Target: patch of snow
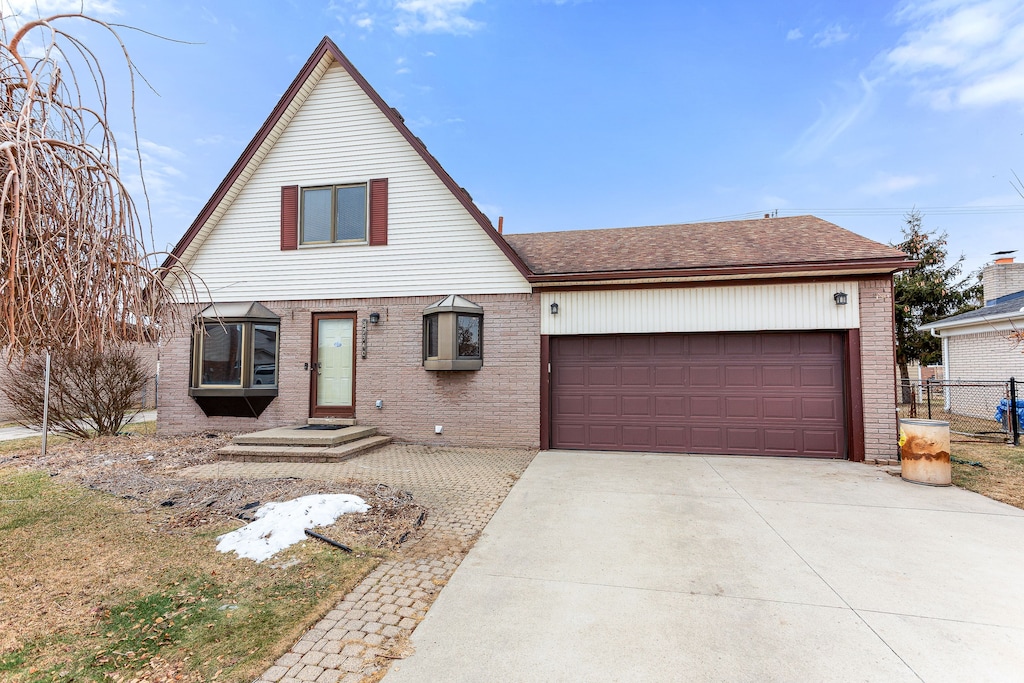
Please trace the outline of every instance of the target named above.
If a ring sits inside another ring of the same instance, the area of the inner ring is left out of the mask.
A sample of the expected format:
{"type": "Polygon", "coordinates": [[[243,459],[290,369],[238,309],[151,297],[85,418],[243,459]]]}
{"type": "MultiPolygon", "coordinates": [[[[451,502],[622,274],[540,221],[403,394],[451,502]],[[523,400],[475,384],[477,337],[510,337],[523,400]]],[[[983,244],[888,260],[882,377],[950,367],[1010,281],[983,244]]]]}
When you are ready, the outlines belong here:
{"type": "Polygon", "coordinates": [[[225,553],[234,551],[241,557],[246,557],[261,563],[278,552],[306,538],[303,529],[329,525],[345,513],[364,513],[371,508],[361,497],[348,494],[318,494],[300,497],[290,501],[267,503],[257,511],[253,522],[239,529],[218,537],[217,550],[225,553]]]}

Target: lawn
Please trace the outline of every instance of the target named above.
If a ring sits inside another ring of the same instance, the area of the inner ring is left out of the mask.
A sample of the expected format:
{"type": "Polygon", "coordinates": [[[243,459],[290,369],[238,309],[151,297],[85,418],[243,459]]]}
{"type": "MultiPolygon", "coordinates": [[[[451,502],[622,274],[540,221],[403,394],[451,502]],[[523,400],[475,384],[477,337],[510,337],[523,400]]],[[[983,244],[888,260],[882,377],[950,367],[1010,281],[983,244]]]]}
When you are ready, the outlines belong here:
{"type": "Polygon", "coordinates": [[[0,451],[0,680],[20,683],[51,681],[252,681],[389,553],[400,533],[408,535],[423,509],[407,501],[390,504],[364,485],[296,480],[194,482],[178,475],[182,467],[210,461],[212,451],[226,440],[218,434],[171,440],[145,435],[53,444],[44,460],[38,456],[38,438],[0,451]],[[217,536],[245,524],[234,515],[251,515],[253,502],[287,499],[313,492],[352,492],[375,506],[367,515],[348,515],[321,532],[355,548],[351,555],[316,541],[303,542],[260,564],[215,550],[217,536]]]}
{"type": "Polygon", "coordinates": [[[1024,447],[1015,447],[1000,443],[968,442],[953,442],[951,446],[951,455],[956,459],[980,464],[980,467],[954,461],[952,468],[952,478],[954,485],[973,491],[1002,502],[1024,509],[1024,447]]]}

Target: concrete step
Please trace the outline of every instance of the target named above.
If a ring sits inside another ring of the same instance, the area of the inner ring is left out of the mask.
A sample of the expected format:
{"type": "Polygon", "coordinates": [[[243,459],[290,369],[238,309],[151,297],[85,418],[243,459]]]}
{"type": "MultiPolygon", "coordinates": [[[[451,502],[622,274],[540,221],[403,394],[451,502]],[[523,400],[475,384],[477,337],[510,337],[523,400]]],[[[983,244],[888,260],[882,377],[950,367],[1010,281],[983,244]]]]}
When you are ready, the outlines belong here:
{"type": "Polygon", "coordinates": [[[357,424],[357,420],[354,418],[340,418],[327,417],[323,418],[307,418],[307,425],[330,425],[353,426],[357,424]]]}
{"type": "Polygon", "coordinates": [[[376,427],[362,426],[344,426],[337,429],[307,429],[307,425],[292,426],[276,428],[237,436],[232,439],[232,443],[236,445],[255,446],[316,446],[328,448],[376,435],[377,431],[376,427]]]}
{"type": "Polygon", "coordinates": [[[216,454],[218,460],[241,462],[318,463],[328,463],[341,462],[385,445],[391,441],[390,436],[370,436],[330,448],[311,446],[299,447],[295,446],[247,445],[229,444],[218,450],[216,454]]]}

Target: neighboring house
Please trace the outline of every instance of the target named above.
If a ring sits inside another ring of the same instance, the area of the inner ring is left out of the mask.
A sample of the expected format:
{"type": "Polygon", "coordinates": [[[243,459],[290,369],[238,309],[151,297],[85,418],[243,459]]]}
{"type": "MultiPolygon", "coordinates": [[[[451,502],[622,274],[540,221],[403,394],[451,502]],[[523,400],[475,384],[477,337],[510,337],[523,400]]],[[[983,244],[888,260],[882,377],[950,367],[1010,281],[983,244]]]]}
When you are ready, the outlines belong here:
{"type": "Polygon", "coordinates": [[[1024,330],[1024,263],[1014,263],[1012,258],[998,260],[982,269],[982,277],[985,305],[978,309],[923,325],[922,329],[941,337],[944,374],[950,381],[977,380],[1007,380],[1011,375],[1024,382],[1024,346],[1010,339],[1013,332],[1024,330]]]}
{"type": "Polygon", "coordinates": [[[892,274],[907,266],[904,254],[811,216],[637,228],[501,235],[331,41],[323,40],[172,254],[193,270],[214,300],[204,299],[194,333],[173,338],[162,351],[160,430],[249,430],[312,421],[353,418],[400,440],[424,443],[887,459],[895,448],[895,421],[892,274]]]}

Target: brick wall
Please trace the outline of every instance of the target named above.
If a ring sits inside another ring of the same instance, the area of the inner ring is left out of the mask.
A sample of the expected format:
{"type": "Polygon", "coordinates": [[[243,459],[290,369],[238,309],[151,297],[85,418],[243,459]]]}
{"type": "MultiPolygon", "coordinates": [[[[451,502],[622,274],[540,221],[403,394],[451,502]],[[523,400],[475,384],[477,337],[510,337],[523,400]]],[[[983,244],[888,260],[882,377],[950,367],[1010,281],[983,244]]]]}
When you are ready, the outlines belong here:
{"type": "Polygon", "coordinates": [[[992,330],[986,332],[948,337],[946,344],[947,354],[946,361],[949,371],[949,380],[1006,380],[1012,376],[1024,382],[1024,348],[1009,339],[1009,333],[992,330]]]}
{"type": "Polygon", "coordinates": [[[892,277],[881,277],[874,279],[865,279],[860,281],[860,323],[865,455],[865,460],[894,458],[897,445],[897,430],[895,396],[895,367],[893,325],[892,277]]]}
{"type": "Polygon", "coordinates": [[[983,269],[982,280],[985,302],[990,301],[1006,295],[1024,291],[1024,263],[1010,263],[1006,264],[992,264],[983,269]]]}
{"type": "Polygon", "coordinates": [[[446,372],[425,371],[421,366],[422,332],[422,310],[444,296],[423,297],[275,302],[261,302],[281,317],[279,395],[259,418],[207,417],[188,395],[190,340],[184,333],[166,343],[161,354],[159,430],[164,433],[180,433],[201,430],[249,431],[306,421],[309,411],[309,371],[302,368],[310,359],[313,312],[356,312],[356,418],[360,424],[377,426],[384,433],[403,441],[442,445],[491,445],[537,447],[539,443],[539,310],[534,294],[476,295],[469,298],[484,308],[484,366],[480,371],[446,372]],[[362,321],[375,311],[382,315],[378,325],[368,325],[367,358],[361,358],[362,321]],[[444,426],[443,435],[434,434],[434,425],[444,426]],[[373,407],[377,399],[384,401],[382,410],[373,407]]]}

